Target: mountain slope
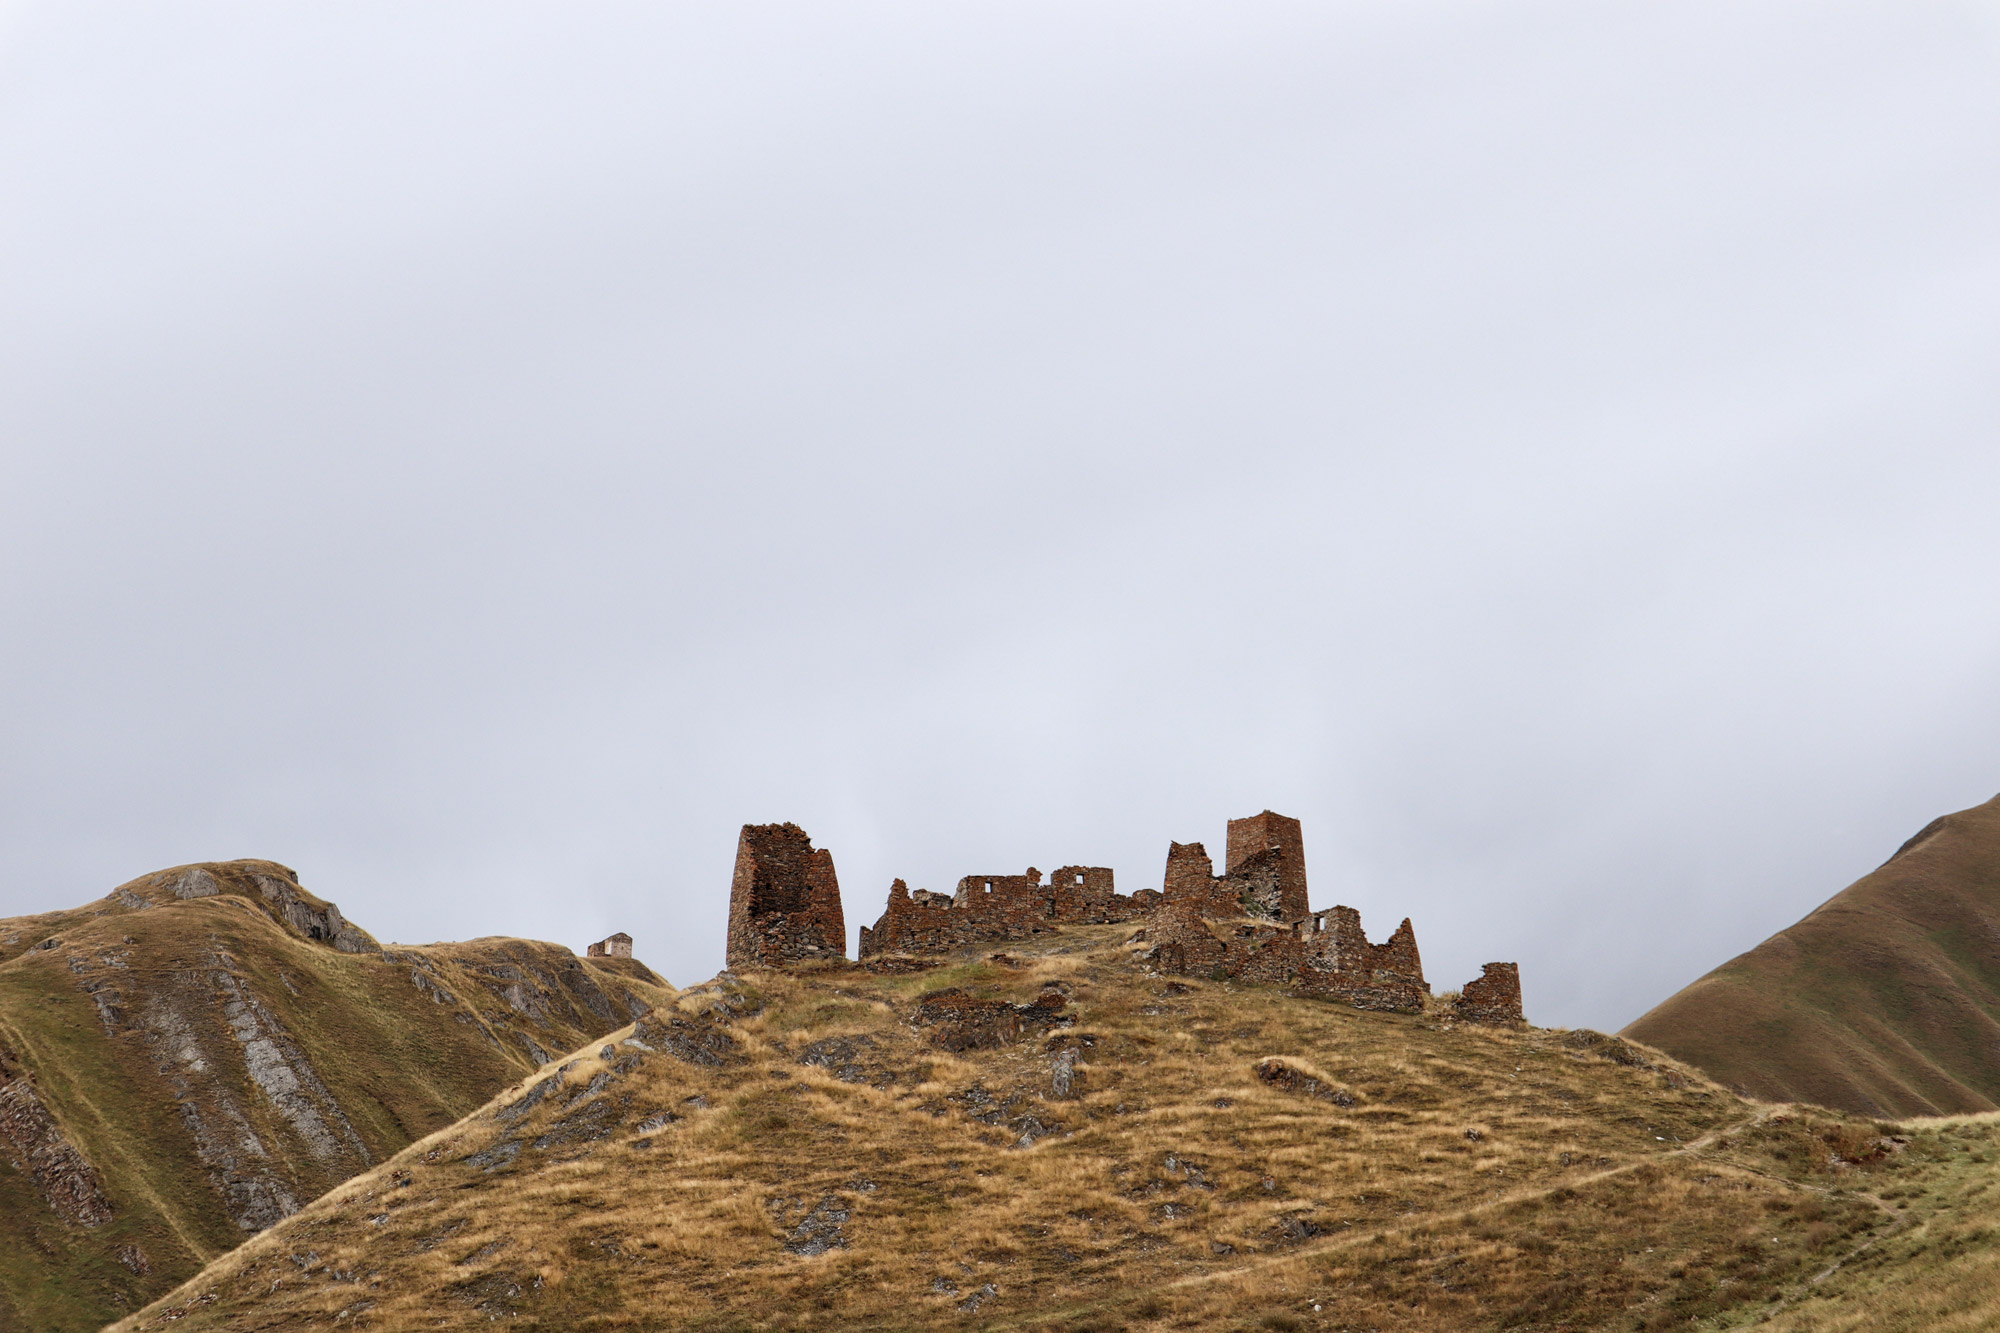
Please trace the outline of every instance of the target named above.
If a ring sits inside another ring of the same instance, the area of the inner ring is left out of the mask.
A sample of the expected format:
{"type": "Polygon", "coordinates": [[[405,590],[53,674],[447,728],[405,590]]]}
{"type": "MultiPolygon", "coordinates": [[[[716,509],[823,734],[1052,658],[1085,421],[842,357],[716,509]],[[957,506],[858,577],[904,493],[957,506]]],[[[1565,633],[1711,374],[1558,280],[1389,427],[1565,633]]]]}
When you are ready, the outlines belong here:
{"type": "Polygon", "coordinates": [[[1797,923],[1696,981],[1627,1027],[1624,1034],[1666,1050],[1737,1090],[1762,1098],[1807,1101],[1869,1114],[1905,1115],[1990,1110],[2000,1105],[2000,803],[1996,800],[1940,818],[1911,838],[1891,859],[1797,923]]]}
{"type": "Polygon", "coordinates": [[[670,1000],[672,991],[631,960],[578,960],[560,946],[503,939],[385,950],[274,862],[244,861],[180,867],[136,880],[82,909],[0,921],[0,1329],[90,1329],[141,1305],[256,1231],[462,1115],[544,1060],[670,1000]]]}
{"type": "Polygon", "coordinates": [[[922,971],[896,958],[719,977],[355,1179],[238,1249],[117,1330],[512,1327],[591,1330],[975,1327],[1020,1329],[1659,1328],[1748,1323],[1886,1226],[1882,1204],[1862,1192],[1929,1152],[1929,1141],[1841,1117],[1754,1107],[1653,1053],[1602,1034],[1471,1027],[1434,1014],[1368,1013],[1263,987],[1152,976],[1124,942],[1129,927],[1067,927],[922,971]]]}

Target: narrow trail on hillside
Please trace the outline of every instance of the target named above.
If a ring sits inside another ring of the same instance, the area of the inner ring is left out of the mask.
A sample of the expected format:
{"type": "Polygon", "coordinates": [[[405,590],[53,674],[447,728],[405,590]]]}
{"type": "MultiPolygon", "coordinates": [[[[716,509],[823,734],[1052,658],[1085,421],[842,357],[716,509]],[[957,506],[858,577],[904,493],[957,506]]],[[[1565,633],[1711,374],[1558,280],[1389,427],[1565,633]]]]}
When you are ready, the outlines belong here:
{"type": "MultiPolygon", "coordinates": [[[[1782,1104],[1770,1104],[1739,1120],[1717,1128],[1674,1149],[1621,1165],[1566,1179],[1548,1187],[1515,1191],[1460,1209],[1414,1218],[1404,1224],[1341,1236],[1313,1246],[1304,1246],[1219,1270],[1182,1277],[1164,1285],[1168,1289],[1186,1289],[1221,1280],[1233,1280],[1252,1273],[1302,1264],[1329,1254],[1434,1227],[1470,1219],[1482,1214],[1529,1200],[1545,1199],[1561,1190],[1572,1190],[1626,1175],[1646,1165],[1673,1158],[1702,1158],[1723,1168],[1763,1176],[1793,1188],[1801,1184],[1707,1155],[1705,1151],[1724,1138],[1753,1130],[1782,1109],[1782,1104]]],[[[1002,1328],[1047,1321],[1047,1311],[996,1325],[1002,1328]]],[[[1067,1311],[1072,1318],[1101,1308],[1099,1302],[1067,1311]]],[[[1879,1207],[1887,1207],[1879,1200],[1871,1200],[1879,1207]]]]}

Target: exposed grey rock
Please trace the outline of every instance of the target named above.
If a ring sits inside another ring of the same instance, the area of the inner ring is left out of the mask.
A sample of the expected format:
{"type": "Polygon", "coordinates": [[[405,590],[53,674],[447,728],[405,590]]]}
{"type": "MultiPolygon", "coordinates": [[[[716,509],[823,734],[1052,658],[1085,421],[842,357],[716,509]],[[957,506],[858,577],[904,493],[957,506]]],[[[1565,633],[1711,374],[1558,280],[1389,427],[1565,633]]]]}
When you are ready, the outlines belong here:
{"type": "Polygon", "coordinates": [[[197,1159],[203,1164],[231,1219],[245,1232],[259,1231],[296,1212],[299,1207],[286,1183],[271,1173],[270,1154],[215,1071],[213,1057],[205,1050],[189,1016],[172,1000],[156,995],[146,1009],[145,1026],[156,1035],[167,1059],[158,1067],[176,1093],[176,1107],[195,1145],[197,1159]],[[197,1082],[203,1094],[199,1100],[195,1095],[197,1082]]]}
{"type": "Polygon", "coordinates": [[[867,1081],[868,1073],[862,1062],[872,1053],[875,1042],[865,1035],[823,1038],[808,1045],[797,1058],[800,1064],[827,1069],[843,1082],[854,1083],[867,1081]]]}
{"type": "Polygon", "coordinates": [[[705,1015],[699,1020],[690,1020],[677,1013],[668,1013],[661,1017],[649,1017],[636,1024],[635,1034],[648,1048],[662,1051],[686,1063],[711,1067],[716,1067],[739,1060],[736,1041],[717,1024],[712,1015],[705,1015]]]}
{"type": "Polygon", "coordinates": [[[1082,1091],[1083,1075],[1076,1067],[1077,1051],[1073,1048],[1065,1048],[1056,1055],[1052,1070],[1051,1083],[1052,1093],[1057,1099],[1070,1100],[1079,1097],[1082,1091]]]}
{"type": "Polygon", "coordinates": [[[491,1173],[511,1164],[520,1154],[523,1144],[518,1140],[507,1140],[461,1158],[465,1163],[491,1173]]]}
{"type": "Polygon", "coordinates": [[[243,1049],[248,1074],[317,1157],[326,1162],[349,1153],[365,1166],[374,1163],[370,1152],[304,1054],[245,984],[226,969],[226,958],[219,955],[213,981],[225,998],[223,1012],[233,1035],[243,1049]]]}
{"type": "Polygon", "coordinates": [[[851,1218],[851,1210],[832,1195],[823,1198],[789,1233],[784,1247],[792,1252],[807,1257],[816,1257],[834,1248],[847,1248],[849,1244],[842,1229],[851,1218]]]}
{"type": "Polygon", "coordinates": [[[379,953],[382,949],[371,937],[343,917],[336,904],[328,902],[319,910],[307,903],[296,884],[270,875],[258,874],[253,877],[261,894],[272,906],[274,913],[310,939],[328,944],[343,953],[379,953]]]}
{"type": "Polygon", "coordinates": [[[98,1227],[112,1220],[112,1208],[102,1189],[97,1170],[70,1140],[35,1090],[30,1075],[10,1052],[0,1047],[0,1146],[17,1170],[30,1177],[48,1205],[61,1219],[75,1226],[98,1227]]]}
{"type": "Polygon", "coordinates": [[[560,1082],[560,1075],[552,1075],[538,1081],[518,1100],[497,1110],[494,1114],[496,1119],[503,1123],[514,1123],[532,1111],[560,1082]]]}
{"type": "Polygon", "coordinates": [[[183,869],[177,872],[164,872],[154,881],[158,886],[166,889],[178,898],[185,900],[216,895],[220,890],[220,885],[213,875],[205,869],[197,866],[183,869]]]}

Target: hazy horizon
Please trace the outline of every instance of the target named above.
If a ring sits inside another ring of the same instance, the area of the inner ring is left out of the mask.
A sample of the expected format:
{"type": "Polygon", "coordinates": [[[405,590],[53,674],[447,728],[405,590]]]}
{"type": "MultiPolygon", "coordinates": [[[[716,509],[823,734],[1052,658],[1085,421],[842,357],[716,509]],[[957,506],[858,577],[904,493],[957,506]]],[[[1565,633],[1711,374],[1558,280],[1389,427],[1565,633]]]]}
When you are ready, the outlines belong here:
{"type": "Polygon", "coordinates": [[[1435,989],[1518,959],[1531,1020],[1614,1029],[1867,873],[1927,821],[2000,791],[2000,621],[1977,610],[2000,558],[2000,18],[1979,4],[1063,5],[688,6],[23,4],[0,10],[0,831],[9,849],[0,915],[77,906],[144,872],[196,860],[272,857],[384,941],[517,934],[582,946],[618,929],[677,984],[717,970],[738,826],[795,820],[835,856],[852,933],[879,915],[891,878],[946,891],[964,874],[1109,864],[1123,892],[1158,884],[1170,839],[1222,849],[1225,820],[1269,808],[1303,820],[1315,907],[1353,904],[1376,940],[1410,916],[1435,989]]]}

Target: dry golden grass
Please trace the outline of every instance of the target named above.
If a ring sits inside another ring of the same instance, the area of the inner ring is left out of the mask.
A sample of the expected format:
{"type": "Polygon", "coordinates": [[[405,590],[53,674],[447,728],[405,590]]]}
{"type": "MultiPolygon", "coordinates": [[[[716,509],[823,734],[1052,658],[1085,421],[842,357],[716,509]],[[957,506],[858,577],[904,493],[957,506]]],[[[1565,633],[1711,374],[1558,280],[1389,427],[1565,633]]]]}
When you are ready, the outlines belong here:
{"type": "Polygon", "coordinates": [[[1939,1130],[1865,1165],[1882,1133],[1868,1121],[1744,1102],[1655,1053],[1541,1030],[1500,1031],[1293,999],[1273,989],[1152,977],[1133,961],[1118,928],[1087,928],[1010,946],[1023,967],[967,959],[921,975],[882,978],[853,968],[747,976],[682,993],[683,1016],[725,1026],[740,1058],[714,1068],[617,1044],[580,1051],[546,1086],[528,1082],[233,1252],[120,1328],[471,1327],[499,1317],[532,1328],[597,1330],[971,1327],[1001,1329],[1535,1329],[1721,1327],[1811,1305],[1812,1278],[1894,1228],[1894,1207],[1873,1194],[1944,1151],[1939,1130]],[[961,1056],[933,1049],[907,1024],[918,994],[947,984],[1025,1002],[1051,982],[1069,989],[1075,1025],[961,1056]],[[1321,1098],[1259,1078],[1257,1064],[1273,1056],[1340,1094],[1321,1098]],[[1065,1102],[1049,1092],[1055,1051],[1077,1050],[1083,1094],[1065,1102]],[[835,1247],[814,1255],[793,1250],[843,1215],[835,1247]]]}

